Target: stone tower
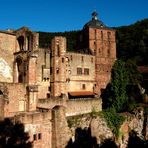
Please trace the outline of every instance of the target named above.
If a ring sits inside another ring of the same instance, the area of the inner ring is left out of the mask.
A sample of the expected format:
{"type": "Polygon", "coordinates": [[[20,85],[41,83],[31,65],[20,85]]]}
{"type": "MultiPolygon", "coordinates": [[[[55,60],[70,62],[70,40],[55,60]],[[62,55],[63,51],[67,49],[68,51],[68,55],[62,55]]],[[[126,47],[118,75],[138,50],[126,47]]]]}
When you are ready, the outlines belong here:
{"type": "MultiPolygon", "coordinates": [[[[27,111],[31,111],[36,110],[37,97],[38,87],[36,81],[36,71],[37,59],[38,41],[38,33],[34,33],[27,28],[25,27],[23,27],[21,28],[15,32],[17,40],[16,43],[16,47],[14,55],[14,67],[13,65],[14,71],[14,77],[13,82],[16,83],[24,84],[25,87],[26,85],[26,92],[28,99],[27,97],[25,108],[27,111]]],[[[24,106],[23,104],[22,106],[24,106]]]]}
{"type": "Polygon", "coordinates": [[[111,70],[112,66],[113,65],[116,58],[116,47],[115,34],[115,30],[112,29],[104,25],[104,23],[98,19],[97,15],[99,15],[95,12],[93,12],[92,15],[92,20],[85,24],[81,35],[81,46],[83,46],[83,48],[89,49],[92,54],[95,55],[95,65],[96,83],[95,92],[98,94],[100,94],[101,89],[104,89],[108,83],[110,79],[111,74],[111,70]]]}
{"type": "Polygon", "coordinates": [[[65,63],[66,55],[66,38],[64,37],[56,37],[52,40],[51,55],[51,96],[61,96],[62,94],[66,94],[66,61],[65,63]]]}

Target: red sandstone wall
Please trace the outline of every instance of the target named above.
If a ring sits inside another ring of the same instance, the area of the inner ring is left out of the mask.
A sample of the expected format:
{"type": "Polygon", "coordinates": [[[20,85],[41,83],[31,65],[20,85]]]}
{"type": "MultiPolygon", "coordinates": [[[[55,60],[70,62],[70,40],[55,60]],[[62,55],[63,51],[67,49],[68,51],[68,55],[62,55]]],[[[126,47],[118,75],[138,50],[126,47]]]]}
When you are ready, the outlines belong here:
{"type": "Polygon", "coordinates": [[[6,117],[10,117],[16,114],[18,113],[16,112],[22,111],[26,111],[27,107],[26,102],[27,104],[26,88],[26,86],[22,84],[14,84],[16,83],[11,84],[7,83],[6,85],[8,89],[8,102],[5,106],[4,111],[4,116],[6,117]]]}
{"type": "Polygon", "coordinates": [[[52,143],[51,145],[52,139],[51,141],[52,136],[52,132],[51,117],[51,111],[49,110],[48,112],[44,113],[35,112],[31,113],[22,114],[15,117],[17,121],[18,120],[22,123],[23,123],[25,127],[25,131],[29,133],[30,139],[33,143],[33,147],[36,148],[52,148],[52,143]]]}

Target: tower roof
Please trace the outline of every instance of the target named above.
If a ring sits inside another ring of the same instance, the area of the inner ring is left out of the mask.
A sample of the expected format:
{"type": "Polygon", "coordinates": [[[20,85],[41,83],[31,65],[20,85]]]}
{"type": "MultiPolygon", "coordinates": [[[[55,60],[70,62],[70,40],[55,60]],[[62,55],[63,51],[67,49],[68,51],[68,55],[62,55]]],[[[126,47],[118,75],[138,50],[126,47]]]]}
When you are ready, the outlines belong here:
{"type": "Polygon", "coordinates": [[[99,20],[97,16],[98,16],[97,12],[95,10],[92,14],[92,20],[91,20],[87,23],[84,25],[84,28],[88,27],[95,28],[107,28],[103,22],[99,20]]]}

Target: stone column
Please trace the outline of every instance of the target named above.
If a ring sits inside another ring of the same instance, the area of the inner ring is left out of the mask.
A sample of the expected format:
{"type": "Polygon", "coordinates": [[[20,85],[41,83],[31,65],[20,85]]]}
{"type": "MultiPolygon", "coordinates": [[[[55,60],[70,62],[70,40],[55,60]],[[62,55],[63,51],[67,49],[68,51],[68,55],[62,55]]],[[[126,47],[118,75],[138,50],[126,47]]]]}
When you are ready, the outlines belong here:
{"type": "Polygon", "coordinates": [[[55,106],[52,111],[52,148],[65,148],[68,143],[68,142],[70,139],[70,130],[69,130],[65,114],[65,107],[61,106],[55,106]]]}

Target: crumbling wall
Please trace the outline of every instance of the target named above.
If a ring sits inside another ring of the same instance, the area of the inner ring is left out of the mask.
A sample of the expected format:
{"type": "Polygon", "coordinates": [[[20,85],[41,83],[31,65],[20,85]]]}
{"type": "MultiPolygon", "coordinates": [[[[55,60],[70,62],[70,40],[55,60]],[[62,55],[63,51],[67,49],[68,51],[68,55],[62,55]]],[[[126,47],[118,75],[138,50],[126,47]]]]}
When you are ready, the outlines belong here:
{"type": "Polygon", "coordinates": [[[70,138],[70,131],[68,127],[66,118],[65,113],[65,107],[61,106],[55,106],[52,111],[52,148],[65,148],[65,147],[67,144],[70,138]]]}
{"type": "Polygon", "coordinates": [[[51,140],[52,142],[52,131],[51,116],[51,112],[50,110],[47,112],[42,113],[40,112],[32,112],[24,113],[15,116],[15,120],[20,122],[24,124],[25,130],[25,132],[29,133],[31,143],[32,141],[33,143],[33,147],[36,148],[53,148],[52,145],[51,140]]]}

